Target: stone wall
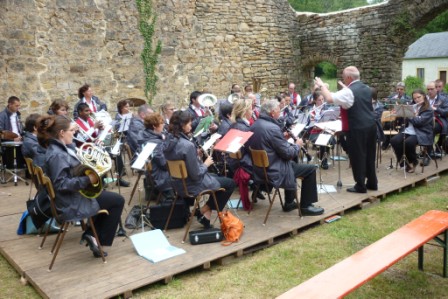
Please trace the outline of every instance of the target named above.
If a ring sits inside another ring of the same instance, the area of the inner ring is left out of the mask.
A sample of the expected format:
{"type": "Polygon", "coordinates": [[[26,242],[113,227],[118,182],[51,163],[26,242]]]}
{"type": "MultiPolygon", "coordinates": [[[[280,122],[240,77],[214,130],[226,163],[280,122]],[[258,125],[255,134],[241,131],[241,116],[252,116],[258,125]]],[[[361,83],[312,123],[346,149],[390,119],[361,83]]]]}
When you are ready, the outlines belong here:
{"type": "MultiPolygon", "coordinates": [[[[329,14],[303,14],[294,12],[286,0],[154,0],[158,16],[156,36],[162,41],[163,47],[157,69],[159,78],[156,104],[169,100],[185,107],[188,94],[194,90],[209,90],[220,98],[228,96],[231,83],[244,85],[252,82],[253,77],[259,78],[269,95],[286,88],[288,81],[298,82],[299,88],[306,88],[311,82],[313,65],[324,60],[333,61],[340,69],[350,64],[358,65],[365,81],[380,89],[380,94],[388,93],[394,83],[400,80],[401,58],[411,41],[403,28],[421,26],[448,7],[448,0],[391,0],[385,4],[329,14]]],[[[121,99],[131,97],[144,98],[144,76],[140,56],[142,41],[137,25],[138,15],[134,0],[2,0],[0,4],[0,92],[4,103],[11,94],[21,97],[24,114],[46,111],[53,99],[67,99],[72,105],[77,99],[77,89],[86,82],[91,84],[96,95],[108,103],[109,110],[115,110],[115,103],[121,99]]]]}

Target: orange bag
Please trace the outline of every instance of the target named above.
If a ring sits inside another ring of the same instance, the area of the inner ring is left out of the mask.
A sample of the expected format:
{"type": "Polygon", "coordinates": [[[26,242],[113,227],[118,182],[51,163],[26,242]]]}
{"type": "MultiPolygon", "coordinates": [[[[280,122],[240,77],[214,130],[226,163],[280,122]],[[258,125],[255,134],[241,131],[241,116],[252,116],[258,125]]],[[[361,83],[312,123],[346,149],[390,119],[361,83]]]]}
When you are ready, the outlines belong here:
{"type": "Polygon", "coordinates": [[[240,219],[236,217],[229,211],[224,211],[226,212],[221,212],[218,214],[221,221],[221,229],[223,233],[225,240],[231,243],[222,244],[225,245],[229,245],[234,242],[237,242],[240,238],[243,232],[244,228],[244,224],[240,219]]]}

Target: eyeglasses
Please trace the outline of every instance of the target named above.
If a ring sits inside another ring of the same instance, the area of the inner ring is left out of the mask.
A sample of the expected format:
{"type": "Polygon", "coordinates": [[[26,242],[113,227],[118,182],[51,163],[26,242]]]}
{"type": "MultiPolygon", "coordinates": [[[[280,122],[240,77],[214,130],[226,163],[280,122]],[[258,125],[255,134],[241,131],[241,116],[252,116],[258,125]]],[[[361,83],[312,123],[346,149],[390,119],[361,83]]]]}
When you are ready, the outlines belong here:
{"type": "Polygon", "coordinates": [[[427,90],[435,90],[435,88],[427,88],[427,90]]]}

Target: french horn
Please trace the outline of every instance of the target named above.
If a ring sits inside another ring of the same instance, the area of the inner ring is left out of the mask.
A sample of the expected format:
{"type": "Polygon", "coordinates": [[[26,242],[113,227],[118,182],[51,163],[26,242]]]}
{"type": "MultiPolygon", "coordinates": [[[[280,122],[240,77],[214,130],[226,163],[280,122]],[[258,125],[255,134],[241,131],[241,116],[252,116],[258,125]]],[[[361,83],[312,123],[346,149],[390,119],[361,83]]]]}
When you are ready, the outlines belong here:
{"type": "Polygon", "coordinates": [[[92,143],[85,143],[78,148],[76,153],[78,158],[82,163],[73,169],[73,175],[77,177],[80,176],[85,176],[91,173],[95,174],[97,178],[97,184],[91,184],[85,189],[78,191],[84,196],[91,199],[95,198],[99,196],[103,189],[102,180],[102,176],[110,170],[112,166],[112,162],[110,157],[108,153],[103,150],[99,147],[92,143]]]}
{"type": "Polygon", "coordinates": [[[203,93],[205,94],[200,95],[197,100],[198,100],[199,104],[204,107],[210,107],[215,106],[218,101],[216,96],[212,94],[208,93],[203,93]]]}

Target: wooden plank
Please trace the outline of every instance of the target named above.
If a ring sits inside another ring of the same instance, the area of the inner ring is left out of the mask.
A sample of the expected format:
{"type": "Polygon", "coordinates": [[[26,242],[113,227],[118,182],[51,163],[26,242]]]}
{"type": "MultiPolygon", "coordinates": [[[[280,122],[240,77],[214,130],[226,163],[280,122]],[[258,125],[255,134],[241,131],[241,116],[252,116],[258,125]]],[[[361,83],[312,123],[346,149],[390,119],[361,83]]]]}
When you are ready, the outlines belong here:
{"type": "Polygon", "coordinates": [[[286,292],[278,297],[279,299],[298,298],[341,298],[382,272],[438,235],[448,229],[448,213],[446,212],[432,210],[428,212],[369,246],[363,249],[310,279],[286,292]]]}
{"type": "MultiPolygon", "coordinates": [[[[137,255],[130,240],[117,237],[112,247],[104,249],[109,253],[106,264],[94,258],[88,248],[79,245],[81,231],[79,227],[71,227],[64,241],[52,272],[46,272],[51,259],[49,252],[55,237],[50,235],[43,250],[37,250],[42,238],[34,236],[16,236],[16,230],[20,216],[25,208],[29,190],[23,183],[16,187],[12,184],[0,185],[0,191],[11,192],[11,196],[0,196],[0,224],[5,229],[0,236],[0,252],[16,269],[20,274],[24,274],[29,281],[44,298],[79,298],[79,290],[83,290],[83,298],[107,298],[131,292],[138,288],[161,281],[168,282],[176,275],[194,268],[201,268],[204,264],[222,261],[225,257],[236,257],[276,244],[287,236],[293,235],[300,230],[329,216],[337,214],[343,215],[345,210],[351,209],[371,196],[384,197],[400,188],[447,170],[448,160],[444,160],[437,170],[431,165],[425,169],[424,175],[410,174],[405,181],[401,170],[386,170],[386,163],[378,168],[379,190],[365,194],[354,194],[346,192],[346,188],[353,185],[352,173],[347,161],[341,162],[341,179],[344,186],[335,193],[320,194],[318,204],[327,210],[325,214],[320,216],[299,218],[296,210],[285,214],[278,203],[274,204],[266,226],[262,225],[268,204],[267,200],[258,202],[250,216],[242,210],[236,211],[245,224],[245,231],[240,241],[224,247],[219,243],[213,243],[196,246],[181,243],[184,229],[169,230],[166,235],[171,244],[186,250],[186,254],[155,264],[151,263],[137,255]],[[1,208],[5,208],[8,212],[3,212],[1,208]]],[[[336,184],[338,179],[337,167],[322,172],[323,184],[336,184]]],[[[124,220],[132,205],[138,203],[138,197],[134,196],[131,206],[126,205],[122,216],[124,220]]],[[[120,188],[121,192],[127,203],[132,188],[120,188]]],[[[200,225],[194,220],[191,230],[200,229],[200,225]]],[[[135,180],[136,176],[127,178],[132,184],[135,180]]],[[[239,198],[236,191],[231,198],[239,198]]],[[[113,191],[118,193],[118,188],[114,187],[113,191]]]]}

